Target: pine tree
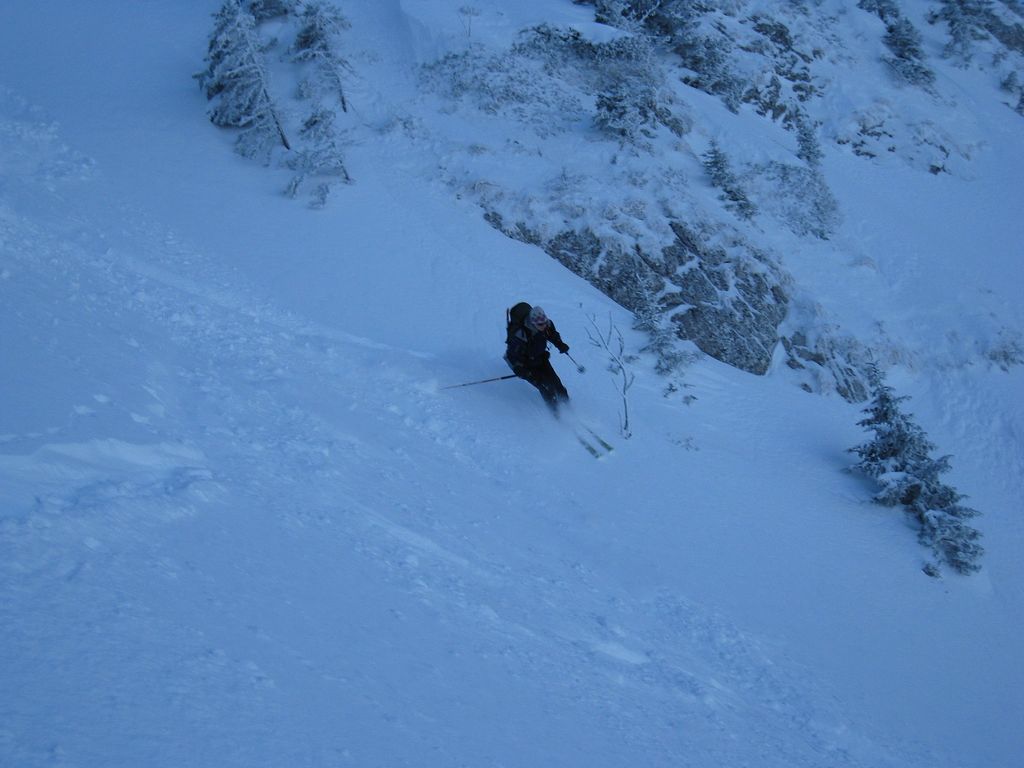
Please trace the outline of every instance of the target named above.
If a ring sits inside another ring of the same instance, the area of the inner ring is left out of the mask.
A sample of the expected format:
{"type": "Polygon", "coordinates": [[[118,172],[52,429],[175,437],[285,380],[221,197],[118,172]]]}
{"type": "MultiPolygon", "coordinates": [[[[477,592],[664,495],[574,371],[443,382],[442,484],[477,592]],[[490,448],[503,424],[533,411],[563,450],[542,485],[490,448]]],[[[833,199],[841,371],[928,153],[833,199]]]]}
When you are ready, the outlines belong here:
{"type": "Polygon", "coordinates": [[[734,113],[738,112],[743,99],[744,82],[733,70],[734,47],[731,41],[724,36],[712,37],[700,34],[688,27],[683,27],[673,40],[673,49],[681,58],[685,67],[696,73],[683,79],[686,84],[720,97],[727,108],[734,113]]]}
{"type": "Polygon", "coordinates": [[[307,118],[299,132],[303,144],[288,158],[288,165],[295,173],[288,186],[285,193],[294,198],[310,179],[319,180],[314,190],[312,207],[322,207],[326,204],[332,181],[339,179],[347,183],[351,182],[345,163],[343,154],[334,124],[335,112],[320,109],[315,111],[307,118]]]}
{"type": "Polygon", "coordinates": [[[893,0],[859,0],[857,7],[863,10],[874,13],[884,22],[894,20],[900,16],[900,12],[898,7],[893,0]]]}
{"type": "Polygon", "coordinates": [[[801,110],[795,118],[798,146],[797,156],[806,162],[809,167],[818,168],[824,156],[816,133],[815,126],[811,119],[801,110]]]}
{"type": "Polygon", "coordinates": [[[869,416],[858,424],[874,432],[873,440],[850,450],[861,458],[855,467],[878,481],[881,486],[873,501],[886,506],[903,506],[920,524],[920,541],[958,572],[966,574],[980,569],[979,560],[984,550],[977,542],[981,533],[963,522],[980,513],[961,504],[964,497],[953,488],[941,482],[940,476],[949,470],[949,457],[931,458],[935,446],[929,442],[924,432],[899,405],[909,398],[896,396],[893,389],[886,385],[876,366],[871,371],[873,399],[865,411],[869,416]]]}
{"type": "Polygon", "coordinates": [[[989,35],[985,28],[986,24],[992,13],[992,0],[940,0],[940,9],[930,14],[928,18],[931,23],[942,21],[947,23],[949,38],[943,54],[965,66],[971,61],[974,45],[978,41],[987,39],[989,35]]]}
{"type": "Polygon", "coordinates": [[[893,389],[885,384],[876,367],[870,374],[874,397],[865,411],[869,416],[857,424],[873,431],[876,437],[871,441],[851,450],[861,457],[857,467],[869,475],[879,480],[883,487],[875,497],[876,501],[887,506],[912,503],[915,496],[915,478],[908,471],[922,461],[934,447],[928,442],[922,429],[906,414],[900,409],[900,403],[909,398],[896,396],[893,389]]]}
{"type": "Polygon", "coordinates": [[[248,11],[254,18],[257,24],[261,23],[268,20],[288,15],[294,12],[297,0],[246,0],[244,10],[248,11]]]}
{"type": "Polygon", "coordinates": [[[882,40],[893,55],[884,59],[897,79],[907,84],[928,88],[934,83],[935,75],[924,63],[921,34],[909,20],[901,16],[887,23],[886,32],[882,40]]]}
{"type": "Polygon", "coordinates": [[[342,31],[350,27],[348,20],[334,8],[318,2],[311,2],[306,5],[301,18],[301,26],[294,44],[294,60],[300,62],[311,62],[325,81],[330,84],[339,101],[342,111],[347,112],[348,106],[344,82],[346,75],[351,72],[351,66],[338,52],[339,45],[338,39],[342,31]]]}
{"type": "Polygon", "coordinates": [[[745,219],[752,219],[757,212],[757,208],[748,198],[732,170],[727,156],[716,140],[712,140],[710,147],[703,157],[703,163],[713,186],[720,189],[722,193],[719,197],[725,204],[728,209],[745,219]]]}
{"type": "Polygon", "coordinates": [[[673,3],[662,0],[595,0],[596,12],[595,17],[597,21],[621,28],[638,29],[655,23],[662,22],[667,13],[671,12],[669,8],[673,3]]]}
{"type": "Polygon", "coordinates": [[[949,470],[949,456],[934,460],[929,459],[918,466],[917,471],[921,482],[920,491],[908,509],[921,524],[920,538],[922,543],[933,548],[936,553],[959,573],[970,573],[980,569],[979,560],[984,551],[978,541],[981,535],[979,531],[967,525],[964,521],[978,515],[977,511],[959,503],[966,497],[939,480],[939,476],[949,470]]]}
{"type": "Polygon", "coordinates": [[[620,80],[609,85],[605,91],[597,95],[595,121],[600,128],[610,134],[632,143],[642,142],[642,137],[653,138],[655,134],[657,106],[654,88],[648,85],[620,80]]]}
{"type": "Polygon", "coordinates": [[[210,39],[207,57],[208,68],[196,76],[208,99],[216,100],[208,115],[216,126],[242,128],[237,144],[240,154],[267,159],[273,147],[279,143],[286,149],[291,148],[275,106],[269,94],[268,77],[263,64],[257,36],[255,17],[243,8],[240,0],[226,0],[215,16],[215,27],[210,39]]]}

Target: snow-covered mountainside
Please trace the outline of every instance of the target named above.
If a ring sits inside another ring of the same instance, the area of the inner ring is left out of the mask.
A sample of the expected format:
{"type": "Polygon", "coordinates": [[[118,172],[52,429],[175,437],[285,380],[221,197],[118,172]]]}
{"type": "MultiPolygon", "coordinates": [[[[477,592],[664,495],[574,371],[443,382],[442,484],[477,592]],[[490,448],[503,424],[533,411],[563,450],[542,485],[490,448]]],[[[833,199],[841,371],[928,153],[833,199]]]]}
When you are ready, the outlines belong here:
{"type": "Polygon", "coordinates": [[[1023,568],[1024,410],[1022,362],[1022,9],[1018,2],[626,2],[411,0],[290,2],[8,0],[0,8],[0,761],[1,766],[863,766],[1012,768],[1024,753],[1023,568]],[[932,469],[979,514],[980,571],[961,575],[924,531],[945,531],[907,466],[872,477],[849,468],[872,435],[863,426],[872,362],[926,439],[932,469]],[[585,373],[556,353],[553,363],[572,395],[572,409],[554,421],[530,386],[516,379],[446,388],[503,375],[504,309],[520,299],[544,305],[585,373]]]}
{"type": "MultiPolygon", "coordinates": [[[[475,201],[489,222],[510,236],[538,246],[634,313],[665,370],[687,360],[671,338],[686,340],[720,360],[755,373],[767,372],[781,337],[790,366],[809,371],[804,385],[863,401],[867,393],[866,369],[882,339],[850,334],[825,317],[806,317],[796,308],[818,300],[790,271],[784,253],[809,246],[846,258],[860,257],[852,243],[833,242],[843,219],[828,159],[856,156],[880,165],[971,180],[984,135],[953,74],[964,69],[976,76],[973,99],[1014,128],[1024,114],[1018,80],[1024,70],[1024,21],[1016,4],[945,2],[904,9],[893,3],[694,3],[609,0],[560,5],[559,12],[460,7],[452,12],[462,29],[437,28],[434,5],[407,4],[402,25],[418,32],[412,60],[401,58],[402,75],[417,77],[417,94],[397,100],[390,84],[377,94],[388,106],[367,135],[366,115],[347,93],[379,60],[359,62],[358,29],[335,5],[277,1],[223,4],[211,34],[206,70],[198,76],[212,104],[210,116],[217,125],[241,128],[236,144],[241,154],[291,168],[290,195],[309,189],[314,206],[323,206],[338,182],[350,182],[345,145],[400,133],[438,165],[431,175],[448,183],[454,195],[475,201]]],[[[993,306],[992,324],[976,342],[979,357],[1020,359],[1021,344],[993,306]]]]}

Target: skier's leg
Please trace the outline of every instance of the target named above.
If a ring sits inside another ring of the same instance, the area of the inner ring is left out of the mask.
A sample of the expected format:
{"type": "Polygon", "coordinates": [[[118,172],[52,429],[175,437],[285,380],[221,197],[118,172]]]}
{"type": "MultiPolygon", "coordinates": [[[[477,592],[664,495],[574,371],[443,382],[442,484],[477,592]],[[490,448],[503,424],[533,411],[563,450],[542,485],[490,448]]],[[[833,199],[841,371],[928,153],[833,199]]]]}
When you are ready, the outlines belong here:
{"type": "Polygon", "coordinates": [[[536,388],[541,395],[545,402],[553,411],[557,412],[557,400],[556,393],[551,389],[549,381],[545,374],[542,367],[529,368],[518,375],[536,388]]]}
{"type": "Polygon", "coordinates": [[[545,362],[540,371],[540,376],[544,387],[550,394],[553,399],[560,401],[569,401],[569,396],[567,391],[557,374],[549,362],[545,362]]]}
{"type": "Polygon", "coordinates": [[[560,403],[569,401],[568,393],[549,362],[545,362],[536,372],[536,375],[532,383],[538,388],[549,407],[557,414],[560,403]]]}

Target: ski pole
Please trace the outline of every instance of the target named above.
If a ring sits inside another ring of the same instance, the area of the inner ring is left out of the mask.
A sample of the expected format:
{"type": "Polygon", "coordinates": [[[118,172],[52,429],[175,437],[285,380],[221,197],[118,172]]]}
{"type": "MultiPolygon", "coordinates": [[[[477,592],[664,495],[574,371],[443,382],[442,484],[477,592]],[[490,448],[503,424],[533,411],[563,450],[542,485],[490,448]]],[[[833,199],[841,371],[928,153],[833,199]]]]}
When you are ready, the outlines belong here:
{"type": "Polygon", "coordinates": [[[440,387],[440,389],[444,389],[464,387],[474,385],[492,382],[509,379],[518,377],[514,374],[511,374],[503,376],[476,381],[459,384],[440,387]]]}
{"type": "Polygon", "coordinates": [[[585,373],[586,370],[585,367],[580,364],[567,352],[566,353],[567,357],[576,365],[579,373],[585,373]]]}

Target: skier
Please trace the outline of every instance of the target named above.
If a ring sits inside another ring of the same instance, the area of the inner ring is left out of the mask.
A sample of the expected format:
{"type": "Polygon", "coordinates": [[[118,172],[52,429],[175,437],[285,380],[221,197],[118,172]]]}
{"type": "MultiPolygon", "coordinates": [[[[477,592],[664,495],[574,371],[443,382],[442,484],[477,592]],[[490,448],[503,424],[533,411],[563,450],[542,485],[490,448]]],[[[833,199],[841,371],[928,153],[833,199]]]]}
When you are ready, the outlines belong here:
{"type": "Polygon", "coordinates": [[[561,338],[554,325],[541,307],[521,302],[507,311],[507,331],[505,360],[516,375],[536,387],[549,407],[557,415],[560,403],[569,401],[568,393],[551,365],[547,343],[552,343],[562,355],[569,351],[569,347],[561,338]]]}

